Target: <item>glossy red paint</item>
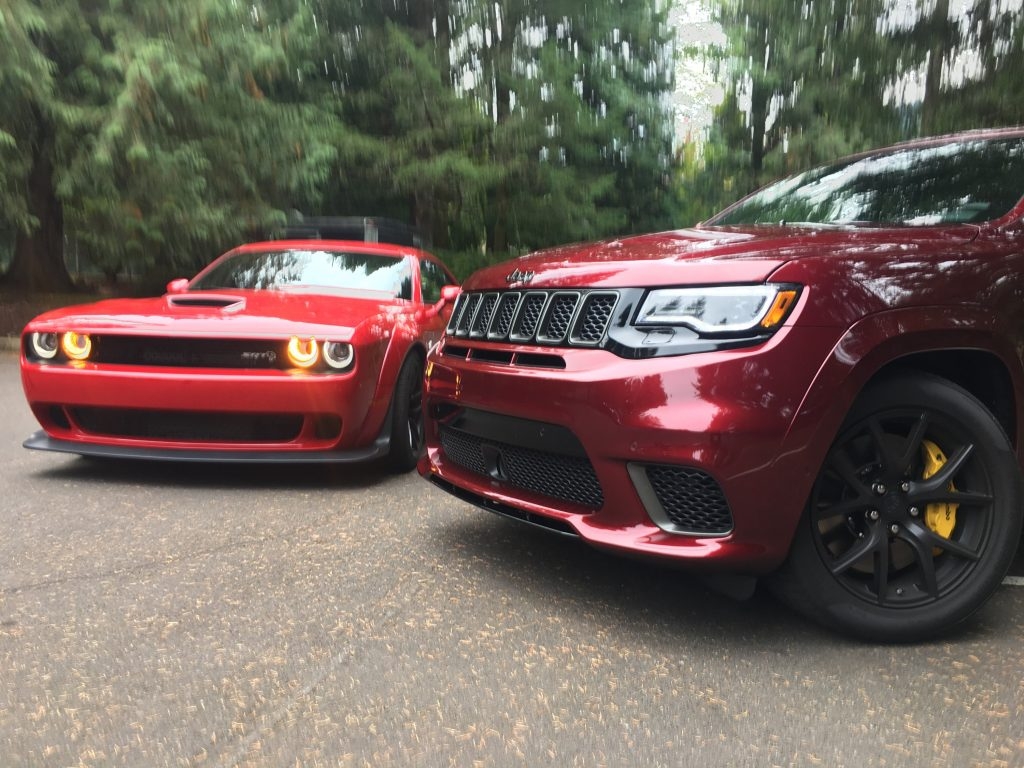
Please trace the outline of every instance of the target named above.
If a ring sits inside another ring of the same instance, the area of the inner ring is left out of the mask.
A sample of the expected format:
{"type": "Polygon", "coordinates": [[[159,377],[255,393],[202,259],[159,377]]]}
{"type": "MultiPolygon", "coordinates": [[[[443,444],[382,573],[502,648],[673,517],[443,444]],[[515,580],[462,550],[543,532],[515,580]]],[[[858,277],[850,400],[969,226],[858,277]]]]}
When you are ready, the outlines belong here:
{"type": "Polygon", "coordinates": [[[29,322],[22,335],[21,373],[26,397],[43,430],[25,445],[84,454],[189,460],[276,461],[348,461],[377,457],[389,449],[389,414],[400,369],[411,356],[424,356],[428,347],[438,341],[452,306],[434,285],[425,301],[424,265],[450,285],[456,281],[436,257],[415,248],[345,241],[297,240],[246,244],[220,257],[191,281],[192,286],[239,255],[258,259],[270,253],[314,251],[376,257],[403,270],[411,282],[409,298],[398,298],[381,291],[320,284],[287,285],[280,288],[243,288],[189,289],[187,281],[173,281],[164,297],[113,300],[49,311],[29,322]],[[305,370],[287,363],[284,348],[291,337],[348,343],[354,351],[354,362],[343,370],[305,370]],[[31,347],[32,334],[61,334],[70,330],[96,339],[97,356],[84,362],[39,359],[31,347]],[[247,427],[247,421],[262,418],[288,423],[262,434],[247,427]],[[206,431],[201,422],[230,418],[232,426],[206,431]],[[117,425],[85,415],[116,413],[117,425]],[[115,358],[109,350],[114,343],[127,350],[115,358]],[[162,426],[140,426],[151,418],[162,426]]]}
{"type": "MultiPolygon", "coordinates": [[[[970,390],[995,412],[1015,446],[1024,432],[1019,406],[1024,389],[1024,201],[990,221],[922,226],[846,225],[702,225],[695,228],[556,248],[481,270],[464,282],[462,299],[493,294],[497,303],[508,291],[549,295],[604,291],[619,297],[607,333],[588,348],[568,341],[513,343],[507,333],[494,333],[496,309],[478,334],[453,321],[443,342],[427,357],[427,454],[418,465],[422,475],[449,492],[483,507],[578,536],[600,548],[755,574],[774,570],[786,557],[818,473],[844,419],[866,385],[898,366],[943,373],[970,390]],[[656,334],[640,335],[635,352],[616,351],[608,336],[634,328],[640,298],[654,288],[735,285],[797,285],[799,300],[777,331],[743,343],[694,347],[692,353],[658,355],[656,334]],[[635,469],[657,465],[693,469],[717,483],[732,515],[729,531],[695,534],[658,523],[635,469]],[[539,439],[529,444],[516,435],[516,423],[575,435],[603,493],[600,504],[581,504],[546,490],[542,478],[531,488],[511,480],[504,466],[522,446],[544,458],[539,439]],[[455,455],[442,437],[465,414],[478,412],[510,417],[507,431],[478,434],[482,456],[455,455]]],[[[1021,137],[1023,130],[969,133],[967,138],[1021,137]]],[[[949,137],[905,145],[942,146],[949,137]]]]}

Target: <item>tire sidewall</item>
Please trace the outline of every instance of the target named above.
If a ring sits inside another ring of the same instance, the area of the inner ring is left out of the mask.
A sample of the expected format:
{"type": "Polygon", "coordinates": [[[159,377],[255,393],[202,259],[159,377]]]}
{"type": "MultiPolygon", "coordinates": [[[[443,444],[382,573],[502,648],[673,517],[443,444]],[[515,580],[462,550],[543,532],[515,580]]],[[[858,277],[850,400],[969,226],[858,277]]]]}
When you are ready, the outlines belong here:
{"type": "Polygon", "coordinates": [[[423,440],[418,447],[410,445],[408,424],[410,415],[409,410],[409,402],[418,382],[422,378],[423,362],[421,355],[414,351],[405,360],[398,376],[393,394],[391,416],[390,446],[387,460],[390,467],[397,472],[407,472],[415,467],[424,449],[423,440]]]}

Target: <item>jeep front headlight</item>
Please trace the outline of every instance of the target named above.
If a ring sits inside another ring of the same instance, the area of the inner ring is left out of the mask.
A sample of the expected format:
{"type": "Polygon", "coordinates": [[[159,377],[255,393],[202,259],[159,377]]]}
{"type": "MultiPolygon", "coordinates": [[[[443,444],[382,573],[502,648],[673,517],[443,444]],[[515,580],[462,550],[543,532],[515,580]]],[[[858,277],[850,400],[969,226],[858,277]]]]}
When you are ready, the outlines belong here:
{"type": "Polygon", "coordinates": [[[791,285],[737,285],[694,288],[669,288],[652,290],[643,302],[634,324],[639,327],[666,326],[687,326],[703,336],[732,335],[772,330],[783,322],[795,303],[799,290],[791,285]]]}

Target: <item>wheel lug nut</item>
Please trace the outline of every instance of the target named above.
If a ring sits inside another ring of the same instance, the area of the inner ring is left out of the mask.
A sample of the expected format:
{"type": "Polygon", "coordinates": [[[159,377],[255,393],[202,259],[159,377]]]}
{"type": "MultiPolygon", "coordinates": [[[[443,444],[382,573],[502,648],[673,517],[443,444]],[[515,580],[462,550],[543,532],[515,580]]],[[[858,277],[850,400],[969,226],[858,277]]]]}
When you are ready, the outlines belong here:
{"type": "Polygon", "coordinates": [[[919,509],[915,506],[911,506],[908,511],[911,517],[917,517],[920,513],[919,509]]]}
{"type": "Polygon", "coordinates": [[[903,481],[901,484],[901,491],[905,493],[909,491],[910,489],[910,483],[907,481],[903,481]]]}
{"type": "Polygon", "coordinates": [[[873,488],[874,492],[878,495],[884,495],[886,492],[886,486],[882,483],[879,482],[874,484],[873,488]]]}
{"type": "Polygon", "coordinates": [[[892,524],[890,527],[890,532],[893,534],[897,534],[899,531],[899,526],[896,524],[892,524]]]}
{"type": "Polygon", "coordinates": [[[868,518],[873,521],[877,521],[880,517],[880,513],[876,510],[870,510],[867,514],[868,518]]]}

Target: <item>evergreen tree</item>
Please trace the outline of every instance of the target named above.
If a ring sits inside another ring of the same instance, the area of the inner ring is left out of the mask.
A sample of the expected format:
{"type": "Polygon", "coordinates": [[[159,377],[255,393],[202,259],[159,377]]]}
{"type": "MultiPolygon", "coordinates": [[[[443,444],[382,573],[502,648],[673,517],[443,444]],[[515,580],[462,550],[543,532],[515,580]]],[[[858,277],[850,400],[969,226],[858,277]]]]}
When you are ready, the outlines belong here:
{"type": "Polygon", "coordinates": [[[21,208],[13,205],[9,215],[20,228],[7,281],[32,290],[61,288],[70,284],[64,266],[64,242],[72,243],[94,264],[111,276],[130,266],[136,273],[159,265],[162,270],[191,269],[223,246],[276,220],[281,202],[312,173],[309,148],[317,145],[315,110],[301,103],[280,104],[265,97],[265,84],[285,74],[288,60],[285,44],[290,26],[302,23],[301,10],[294,18],[270,19],[259,4],[244,7],[222,0],[187,0],[172,4],[144,1],[125,6],[115,0],[88,3],[51,0],[39,3],[20,2],[5,9],[4,33],[21,48],[4,49],[23,63],[2,84],[12,119],[4,150],[16,156],[3,170],[4,188],[23,183],[28,192],[21,208]],[[32,79],[32,89],[17,85],[32,79]],[[46,74],[33,78],[32,67],[46,74]]]}
{"type": "Polygon", "coordinates": [[[475,101],[493,124],[486,152],[503,173],[484,200],[487,249],[493,252],[523,250],[634,229],[668,225],[674,208],[670,191],[671,139],[671,108],[665,96],[671,91],[673,65],[670,33],[666,30],[665,10],[650,1],[597,4],[566,0],[522,0],[500,4],[474,3],[454,20],[453,53],[455,87],[475,101]]]}

